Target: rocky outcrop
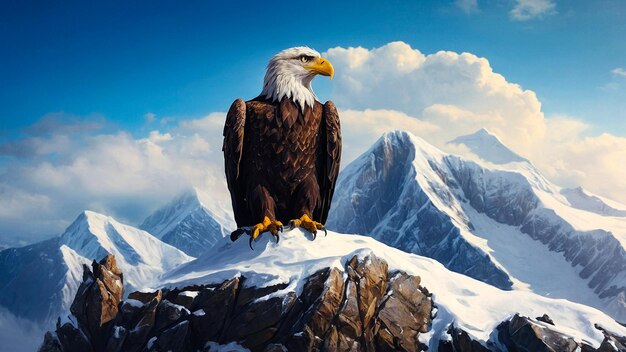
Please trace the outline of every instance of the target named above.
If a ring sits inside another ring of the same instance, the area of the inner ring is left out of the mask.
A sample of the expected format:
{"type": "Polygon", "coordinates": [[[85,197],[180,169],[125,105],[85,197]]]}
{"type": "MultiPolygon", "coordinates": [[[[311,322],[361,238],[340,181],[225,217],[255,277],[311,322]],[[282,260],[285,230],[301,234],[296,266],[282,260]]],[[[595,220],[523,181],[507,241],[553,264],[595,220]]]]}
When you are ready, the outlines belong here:
{"type": "Polygon", "coordinates": [[[537,320],[521,316],[517,313],[511,320],[504,322],[497,327],[499,341],[511,352],[520,351],[555,351],[572,352],[583,348],[573,339],[551,329],[548,323],[544,323],[537,320]]]}
{"type": "Polygon", "coordinates": [[[600,347],[596,349],[561,333],[547,314],[534,319],[517,314],[497,327],[488,341],[478,341],[461,327],[450,324],[445,332],[430,331],[435,311],[431,293],[421,285],[420,278],[400,271],[390,271],[387,262],[373,255],[361,259],[354,255],[342,268],[325,268],[304,279],[300,292],[291,291],[292,286],[286,283],[265,287],[249,286],[245,277],[234,277],[219,284],[197,285],[151,292],[134,292],[122,301],[123,275],[117,267],[114,256],[109,255],[99,262],[94,261],[91,268],[85,266],[83,280],[71,308],[71,315],[63,323],[59,320],[55,332],[46,334],[40,352],[209,351],[212,346],[235,343],[254,351],[427,351],[429,344],[444,352],[527,351],[598,351],[607,352],[626,351],[626,337],[618,336],[596,325],[605,337],[600,347]],[[432,337],[442,335],[441,341],[429,341],[432,337]]]}
{"type": "Polygon", "coordinates": [[[587,352],[626,352],[626,337],[617,336],[597,325],[596,329],[602,331],[605,337],[601,345],[597,349],[583,342],[579,342],[557,331],[551,318],[546,314],[535,319],[515,314],[512,318],[499,324],[494,332],[491,340],[485,343],[474,340],[467,332],[453,324],[448,327],[445,338],[440,341],[438,347],[438,352],[480,352],[497,351],[520,352],[572,352],[576,351],[587,352]]]}
{"type": "Polygon", "coordinates": [[[474,340],[466,331],[451,324],[446,331],[447,336],[439,342],[438,349],[439,352],[488,352],[493,350],[497,350],[495,346],[490,346],[491,349],[486,347],[478,341],[474,340]]]}
{"type": "Polygon", "coordinates": [[[619,336],[601,327],[602,326],[595,325],[596,328],[602,331],[605,337],[601,345],[596,351],[603,352],[626,352],[626,336],[619,336]]]}
{"type": "Polygon", "coordinates": [[[337,268],[326,268],[315,273],[306,279],[300,294],[287,289],[287,283],[262,288],[247,286],[245,277],[235,277],[218,285],[203,285],[146,293],[132,292],[125,301],[121,301],[122,277],[112,256],[108,256],[99,263],[94,262],[92,271],[86,266],[83,281],[73,303],[69,321],[58,325],[55,333],[47,333],[40,351],[184,351],[208,350],[210,342],[222,344],[235,342],[253,351],[315,351],[319,350],[384,351],[425,351],[427,346],[419,342],[419,335],[430,330],[432,302],[429,292],[420,285],[420,278],[401,272],[389,272],[387,262],[372,255],[361,260],[355,256],[345,266],[343,271],[337,268]]]}

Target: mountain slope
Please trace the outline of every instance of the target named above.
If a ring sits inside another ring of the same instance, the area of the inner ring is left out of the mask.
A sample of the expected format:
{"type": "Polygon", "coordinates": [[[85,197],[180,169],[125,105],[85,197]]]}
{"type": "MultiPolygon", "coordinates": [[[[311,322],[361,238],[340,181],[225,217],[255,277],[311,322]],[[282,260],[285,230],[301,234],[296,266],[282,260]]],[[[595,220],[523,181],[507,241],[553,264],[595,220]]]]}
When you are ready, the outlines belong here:
{"type": "Polygon", "coordinates": [[[114,254],[125,273],[125,282],[129,289],[147,288],[156,284],[156,280],[161,273],[189,260],[193,259],[177,249],[162,242],[147,232],[120,223],[110,217],[86,210],[69,226],[61,236],[26,247],[10,249],[0,252],[0,304],[18,316],[41,322],[45,322],[55,317],[68,308],[82,279],[83,264],[89,265],[94,258],[100,258],[108,253],[114,254]]]}
{"type": "Polygon", "coordinates": [[[181,195],[145,219],[140,228],[152,234],[163,241],[181,250],[189,255],[197,257],[211,247],[220,239],[234,229],[234,223],[230,215],[219,208],[211,209],[208,205],[216,204],[209,197],[198,190],[192,190],[181,195]]]}
{"type": "Polygon", "coordinates": [[[560,193],[565,197],[572,207],[605,216],[626,217],[626,207],[618,203],[608,200],[596,195],[592,194],[581,187],[570,189],[566,188],[562,189],[560,193]]]}
{"type": "Polygon", "coordinates": [[[370,234],[380,241],[405,251],[431,257],[444,264],[449,269],[465,274],[503,289],[511,289],[512,283],[506,273],[487,255],[463,238],[463,231],[470,226],[469,220],[462,211],[461,206],[445,183],[440,181],[439,170],[430,166],[442,163],[445,154],[424,142],[417,145],[413,136],[405,133],[391,133],[385,135],[368,151],[344,169],[339,178],[333,202],[332,211],[327,223],[328,227],[345,233],[370,234]]]}
{"type": "Polygon", "coordinates": [[[626,320],[626,218],[604,216],[574,207],[561,193],[561,189],[545,179],[530,162],[510,157],[508,148],[493,143],[498,140],[483,132],[471,136],[471,151],[480,157],[482,153],[499,162],[472,161],[442,152],[420,139],[405,132],[387,133],[367,152],[345,168],[340,176],[328,226],[341,232],[367,234],[396,248],[437,259],[448,268],[504,289],[531,291],[547,296],[567,299],[600,308],[617,319],[626,320]],[[487,141],[475,141],[482,135],[487,141]]]}
{"type": "MultiPolygon", "coordinates": [[[[265,296],[256,297],[256,301],[264,301],[276,298],[285,302],[281,297],[288,297],[291,291],[297,295],[307,290],[306,279],[326,268],[343,272],[344,278],[353,274],[345,266],[355,256],[366,265],[376,257],[387,261],[390,273],[401,271],[421,278],[421,285],[431,293],[436,315],[426,332],[420,335],[420,342],[429,346],[430,350],[436,350],[440,340],[446,339],[446,332],[451,324],[467,332],[471,338],[485,344],[489,341],[498,344],[493,333],[497,326],[517,313],[532,317],[548,314],[554,321],[557,331],[597,347],[604,338],[603,333],[592,326],[596,323],[620,336],[626,334],[626,329],[598,310],[564,300],[551,299],[526,291],[504,291],[484,283],[450,271],[435,260],[403,252],[385,245],[370,237],[329,232],[327,237],[322,236],[313,241],[311,236],[299,230],[283,233],[279,243],[275,243],[271,236],[263,235],[254,244],[255,251],[248,250],[245,240],[232,243],[225,239],[200,258],[174,269],[164,276],[164,287],[173,289],[188,286],[221,283],[234,277],[245,277],[245,287],[268,288],[265,296]]],[[[349,287],[345,292],[348,296],[351,291],[349,287]]]]}

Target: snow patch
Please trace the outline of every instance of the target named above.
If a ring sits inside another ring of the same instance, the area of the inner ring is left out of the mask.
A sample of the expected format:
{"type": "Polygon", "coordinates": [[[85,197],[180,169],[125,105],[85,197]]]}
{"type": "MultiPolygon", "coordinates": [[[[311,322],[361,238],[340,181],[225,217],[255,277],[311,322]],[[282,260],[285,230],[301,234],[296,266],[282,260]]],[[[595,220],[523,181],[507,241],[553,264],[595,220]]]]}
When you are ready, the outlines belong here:
{"type": "MultiPolygon", "coordinates": [[[[598,347],[604,337],[592,324],[596,323],[620,335],[626,335],[626,328],[616,323],[613,319],[596,309],[562,299],[552,299],[522,290],[504,291],[484,283],[450,271],[434,260],[403,252],[385,245],[369,237],[364,236],[340,234],[329,231],[328,237],[320,236],[314,241],[298,229],[283,234],[278,245],[267,235],[263,235],[255,241],[253,251],[248,248],[246,241],[231,242],[225,239],[204,256],[173,270],[164,276],[165,287],[181,287],[193,284],[218,283],[231,278],[235,273],[247,277],[246,285],[263,287],[280,283],[286,283],[299,294],[306,277],[321,269],[331,267],[343,268],[346,262],[354,255],[362,257],[372,253],[388,262],[390,270],[401,270],[421,277],[423,286],[433,293],[433,301],[438,308],[431,338],[437,338],[452,321],[479,341],[489,340],[489,335],[498,324],[517,313],[531,317],[547,314],[554,320],[560,331],[580,341],[586,341],[598,347]]],[[[430,348],[436,348],[433,340],[430,348]]]]}

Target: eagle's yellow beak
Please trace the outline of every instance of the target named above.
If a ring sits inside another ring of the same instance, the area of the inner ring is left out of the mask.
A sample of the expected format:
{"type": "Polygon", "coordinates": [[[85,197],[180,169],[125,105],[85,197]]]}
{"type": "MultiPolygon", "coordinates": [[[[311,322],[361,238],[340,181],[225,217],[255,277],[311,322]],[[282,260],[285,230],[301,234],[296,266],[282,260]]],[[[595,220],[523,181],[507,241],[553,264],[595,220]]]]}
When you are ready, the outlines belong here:
{"type": "Polygon", "coordinates": [[[313,73],[328,76],[332,79],[334,74],[334,69],[331,63],[326,59],[322,58],[318,58],[311,64],[303,67],[307,69],[313,73]]]}

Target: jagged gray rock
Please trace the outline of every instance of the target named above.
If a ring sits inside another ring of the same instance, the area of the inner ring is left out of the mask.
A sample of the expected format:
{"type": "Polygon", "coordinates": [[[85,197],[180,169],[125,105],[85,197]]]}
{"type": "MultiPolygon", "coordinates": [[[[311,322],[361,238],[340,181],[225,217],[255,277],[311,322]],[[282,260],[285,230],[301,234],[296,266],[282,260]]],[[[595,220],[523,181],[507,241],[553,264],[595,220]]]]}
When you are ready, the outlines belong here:
{"type": "MultiPolygon", "coordinates": [[[[430,292],[422,286],[420,278],[401,271],[390,272],[386,261],[373,255],[360,259],[355,255],[342,268],[324,268],[306,278],[299,293],[288,290],[288,283],[264,287],[247,286],[245,277],[234,277],[219,284],[197,285],[151,292],[132,292],[124,302],[121,291],[110,290],[122,277],[112,255],[93,265],[93,272],[86,267],[83,283],[72,305],[73,316],[62,325],[60,319],[55,332],[46,334],[40,352],[57,352],[80,351],[88,352],[183,351],[208,351],[210,343],[226,344],[234,342],[255,352],[297,351],[424,351],[429,348],[420,341],[421,336],[431,330],[434,303],[430,292]]],[[[538,320],[517,315],[499,325],[489,341],[476,341],[462,328],[451,324],[443,341],[439,341],[439,350],[454,352],[514,351],[626,351],[626,337],[617,336],[596,325],[606,336],[598,350],[557,332],[550,318],[544,315],[538,320]]]]}
{"type": "MultiPolygon", "coordinates": [[[[355,256],[346,264],[344,272],[336,268],[323,269],[307,278],[299,295],[292,291],[278,292],[287,289],[287,283],[262,288],[246,286],[244,277],[235,277],[218,285],[195,286],[149,293],[137,292],[131,293],[126,301],[120,303],[115,316],[110,316],[110,304],[96,304],[102,314],[86,313],[93,302],[87,292],[100,287],[99,282],[110,282],[86,269],[84,281],[74,302],[72,312],[88,318],[79,318],[76,327],[71,321],[57,327],[56,335],[48,334],[40,351],[68,351],[72,350],[95,351],[186,351],[205,350],[208,342],[228,343],[234,341],[253,351],[285,350],[290,351],[344,350],[367,351],[383,350],[406,351],[427,350],[426,346],[418,342],[418,335],[428,330],[431,320],[432,301],[429,292],[420,285],[420,278],[401,272],[389,273],[387,262],[372,255],[360,260],[355,256]],[[100,321],[107,329],[95,329],[89,323],[93,317],[105,317],[100,321]]],[[[94,266],[94,273],[117,273],[113,268],[94,266]]],[[[114,263],[110,256],[100,263],[114,263]]],[[[104,301],[110,296],[100,295],[104,301]]]]}

